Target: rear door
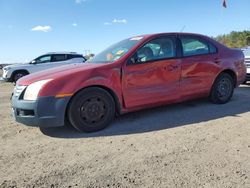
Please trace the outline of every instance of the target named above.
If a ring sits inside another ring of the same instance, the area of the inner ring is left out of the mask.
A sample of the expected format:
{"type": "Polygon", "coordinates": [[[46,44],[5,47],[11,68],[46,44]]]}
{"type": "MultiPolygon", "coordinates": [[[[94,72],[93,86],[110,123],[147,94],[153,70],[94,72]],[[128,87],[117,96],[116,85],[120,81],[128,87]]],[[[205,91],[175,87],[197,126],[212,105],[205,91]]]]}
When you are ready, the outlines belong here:
{"type": "Polygon", "coordinates": [[[204,96],[209,94],[212,84],[212,83],[220,68],[219,67],[220,60],[218,57],[217,49],[214,45],[202,38],[196,36],[190,35],[179,36],[179,41],[181,45],[182,49],[181,76],[180,86],[183,99],[190,98],[194,98],[198,96],[204,96]]]}
{"type": "Polygon", "coordinates": [[[177,58],[176,47],[176,36],[165,36],[163,37],[157,38],[150,41],[145,44],[140,48],[136,52],[128,61],[126,65],[123,68],[123,75],[122,79],[123,95],[126,108],[133,108],[145,106],[150,105],[155,105],[168,102],[173,102],[179,99],[179,83],[181,71],[181,60],[177,58]]]}

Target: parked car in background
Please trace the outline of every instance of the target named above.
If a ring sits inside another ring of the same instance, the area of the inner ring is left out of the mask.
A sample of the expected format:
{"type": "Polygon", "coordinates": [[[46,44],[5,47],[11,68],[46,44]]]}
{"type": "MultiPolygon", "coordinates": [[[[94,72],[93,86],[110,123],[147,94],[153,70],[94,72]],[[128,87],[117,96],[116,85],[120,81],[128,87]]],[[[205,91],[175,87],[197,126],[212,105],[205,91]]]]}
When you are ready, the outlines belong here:
{"type": "Polygon", "coordinates": [[[21,64],[17,64],[6,66],[2,68],[3,72],[2,78],[6,81],[13,82],[15,82],[22,77],[29,74],[40,71],[60,66],[75,63],[82,63],[86,61],[86,60],[83,56],[83,55],[71,52],[54,52],[52,53],[48,53],[38,57],[30,62],[30,63],[21,64]]]}
{"type": "Polygon", "coordinates": [[[247,69],[246,83],[248,81],[250,81],[250,47],[249,47],[247,48],[242,49],[245,56],[245,62],[247,69]]]}
{"type": "Polygon", "coordinates": [[[116,115],[152,107],[185,101],[191,99],[207,97],[214,103],[221,104],[228,102],[231,98],[235,88],[245,80],[246,70],[244,62],[244,56],[242,50],[231,49],[208,37],[197,34],[173,33],[165,33],[133,37],[122,41],[114,45],[97,55],[89,61],[83,64],[71,65],[26,76],[18,81],[13,93],[12,100],[13,113],[16,121],[27,125],[43,127],[50,127],[63,126],[67,119],[77,130],[91,132],[100,130],[106,127],[116,115]]]}
{"type": "Polygon", "coordinates": [[[93,53],[86,55],[84,56],[86,60],[89,60],[95,56],[95,54],[91,54],[93,53]]]}

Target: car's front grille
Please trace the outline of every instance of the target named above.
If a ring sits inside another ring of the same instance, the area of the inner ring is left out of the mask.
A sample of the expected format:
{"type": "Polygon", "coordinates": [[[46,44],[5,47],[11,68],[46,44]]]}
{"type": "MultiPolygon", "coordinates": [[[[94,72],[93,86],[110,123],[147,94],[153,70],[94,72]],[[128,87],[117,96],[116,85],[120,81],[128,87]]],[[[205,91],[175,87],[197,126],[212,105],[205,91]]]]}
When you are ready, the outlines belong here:
{"type": "Polygon", "coordinates": [[[13,94],[15,97],[19,97],[26,87],[27,86],[17,86],[19,85],[15,86],[13,93],[13,94]]]}
{"type": "Polygon", "coordinates": [[[246,67],[250,67],[250,57],[246,57],[245,60],[246,67]]]}

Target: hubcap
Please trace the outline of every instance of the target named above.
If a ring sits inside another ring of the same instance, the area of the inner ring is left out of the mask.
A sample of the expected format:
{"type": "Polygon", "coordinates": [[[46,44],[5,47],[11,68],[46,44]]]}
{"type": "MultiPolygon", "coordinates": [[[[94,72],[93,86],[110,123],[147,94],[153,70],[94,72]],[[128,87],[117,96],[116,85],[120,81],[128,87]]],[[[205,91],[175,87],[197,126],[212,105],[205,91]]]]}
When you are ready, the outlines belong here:
{"type": "Polygon", "coordinates": [[[106,114],[106,107],[105,102],[100,98],[96,97],[88,99],[84,102],[83,103],[80,108],[80,116],[83,122],[90,123],[94,124],[99,122],[102,121],[102,120],[106,114]]]}
{"type": "Polygon", "coordinates": [[[232,88],[232,84],[230,80],[227,78],[223,78],[223,80],[222,78],[218,84],[217,89],[218,97],[223,100],[224,98],[224,100],[228,98],[230,96],[232,88]]]}

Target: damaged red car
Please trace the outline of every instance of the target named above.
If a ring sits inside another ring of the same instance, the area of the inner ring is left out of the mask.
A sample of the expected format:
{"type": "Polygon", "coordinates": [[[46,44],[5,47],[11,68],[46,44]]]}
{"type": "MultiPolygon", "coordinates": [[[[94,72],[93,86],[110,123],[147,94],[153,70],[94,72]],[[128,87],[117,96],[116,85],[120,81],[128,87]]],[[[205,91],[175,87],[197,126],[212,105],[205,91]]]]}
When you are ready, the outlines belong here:
{"type": "Polygon", "coordinates": [[[17,122],[32,126],[47,127],[63,126],[67,121],[80,131],[91,132],[100,130],[109,125],[113,118],[117,115],[142,109],[149,108],[172,103],[177,103],[196,98],[209,98],[213,103],[222,104],[228,102],[231,98],[236,87],[246,80],[246,70],[243,53],[239,50],[229,48],[208,37],[199,34],[179,33],[162,33],[158,34],[145,35],[129,38],[113,45],[83,64],[77,64],[44,71],[26,76],[22,78],[18,81],[13,93],[12,100],[12,107],[14,116],[17,122]]]}

